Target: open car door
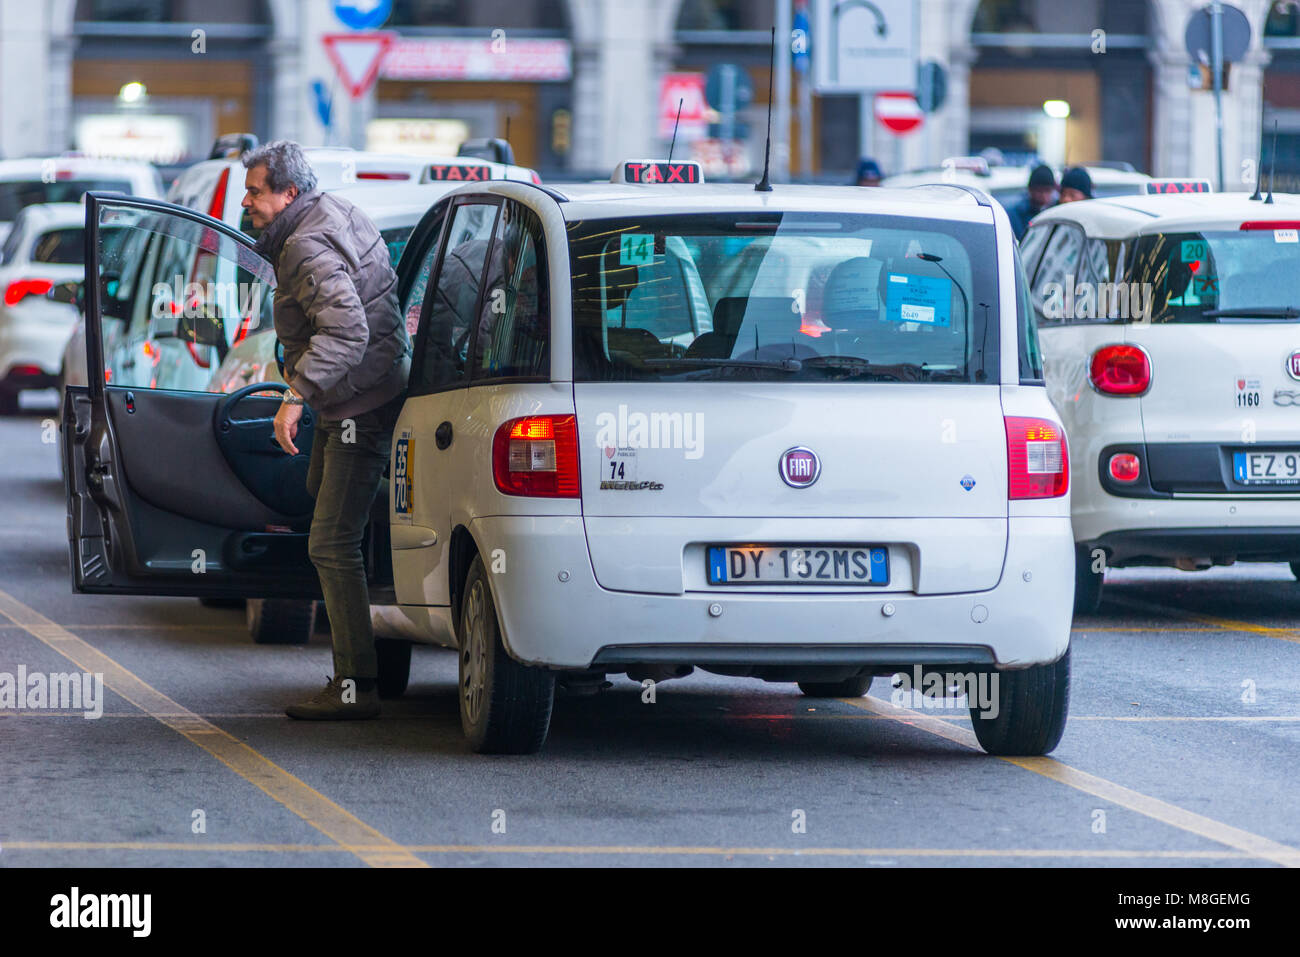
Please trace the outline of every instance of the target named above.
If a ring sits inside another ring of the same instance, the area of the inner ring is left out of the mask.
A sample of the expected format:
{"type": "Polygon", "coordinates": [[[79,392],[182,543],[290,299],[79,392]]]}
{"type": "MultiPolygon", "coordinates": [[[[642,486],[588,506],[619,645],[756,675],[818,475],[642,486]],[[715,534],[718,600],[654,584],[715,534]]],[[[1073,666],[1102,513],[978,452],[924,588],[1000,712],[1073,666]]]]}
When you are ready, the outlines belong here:
{"type": "Polygon", "coordinates": [[[284,385],[263,382],[226,394],[203,391],[233,341],[248,334],[270,334],[275,277],[272,267],[253,251],[252,240],[214,219],[166,202],[93,193],[86,194],[86,345],[89,386],[67,388],[62,433],[73,588],[77,592],[243,598],[320,598],[319,582],[306,550],[312,505],[305,486],[315,415],[305,409],[296,441],[299,455],[286,455],[274,440],[272,423],[284,385]],[[105,347],[105,329],[118,325],[146,331],[128,370],[116,369],[105,347]]]}

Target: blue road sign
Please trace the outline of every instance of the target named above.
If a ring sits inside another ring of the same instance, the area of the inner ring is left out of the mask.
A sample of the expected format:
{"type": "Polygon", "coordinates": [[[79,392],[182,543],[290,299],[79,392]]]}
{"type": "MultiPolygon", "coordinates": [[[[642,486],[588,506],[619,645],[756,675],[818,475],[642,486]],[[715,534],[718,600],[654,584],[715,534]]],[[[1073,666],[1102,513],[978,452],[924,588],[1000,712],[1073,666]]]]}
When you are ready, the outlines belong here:
{"type": "Polygon", "coordinates": [[[363,31],[376,29],[383,25],[392,12],[392,0],[334,0],[334,12],[339,21],[352,30],[363,31]]]}

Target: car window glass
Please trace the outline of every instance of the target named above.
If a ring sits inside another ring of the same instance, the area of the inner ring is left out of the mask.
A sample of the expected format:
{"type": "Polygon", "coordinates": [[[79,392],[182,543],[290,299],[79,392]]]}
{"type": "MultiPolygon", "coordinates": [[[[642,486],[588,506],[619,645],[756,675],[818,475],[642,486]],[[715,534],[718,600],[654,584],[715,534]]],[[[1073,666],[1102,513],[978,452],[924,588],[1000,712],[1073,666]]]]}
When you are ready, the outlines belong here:
{"type": "Polygon", "coordinates": [[[1045,244],[1052,231],[1053,227],[1051,223],[1040,225],[1028,227],[1019,247],[1027,276],[1032,278],[1045,244]]]}
{"type": "Polygon", "coordinates": [[[109,384],[186,391],[206,391],[215,370],[233,344],[254,329],[270,328],[274,280],[272,268],[243,244],[204,224],[174,214],[105,203],[101,206],[98,256],[102,316],[121,320],[126,329],[119,333],[111,321],[100,322],[109,384]]]}
{"type": "Polygon", "coordinates": [[[402,304],[402,308],[408,333],[414,342],[417,333],[419,321],[429,280],[440,249],[439,240],[446,211],[445,207],[436,218],[427,234],[427,244],[418,268],[402,304]]]}
{"type": "Polygon", "coordinates": [[[1040,321],[1059,322],[1069,317],[1065,316],[1066,307],[1073,303],[1073,288],[1078,279],[1079,262],[1083,247],[1083,233],[1075,227],[1059,224],[1048,241],[1035,277],[1031,291],[1034,309],[1038,313],[1040,321]],[[1070,294],[1066,294],[1066,285],[1071,287],[1070,294]]]}
{"type": "Polygon", "coordinates": [[[473,379],[548,376],[549,311],[547,298],[546,263],[542,226],[535,213],[518,203],[507,202],[499,219],[484,287],[485,291],[474,345],[475,355],[472,374],[473,379]]]}
{"type": "Polygon", "coordinates": [[[481,282],[498,210],[497,204],[470,203],[456,207],[444,243],[446,251],[443,257],[432,296],[428,297],[422,328],[419,332],[416,362],[413,368],[409,394],[419,395],[463,383],[465,378],[469,338],[478,307],[481,282]]]}
{"type": "Polygon", "coordinates": [[[21,209],[33,205],[60,202],[79,202],[84,194],[89,191],[132,193],[131,183],[127,180],[109,179],[56,179],[52,182],[45,182],[39,179],[31,181],[0,181],[0,222],[13,220],[21,209]]]}
{"type": "Polygon", "coordinates": [[[84,265],[84,228],[79,226],[72,228],[52,230],[42,234],[35,243],[31,258],[33,262],[56,264],[84,265]]]}

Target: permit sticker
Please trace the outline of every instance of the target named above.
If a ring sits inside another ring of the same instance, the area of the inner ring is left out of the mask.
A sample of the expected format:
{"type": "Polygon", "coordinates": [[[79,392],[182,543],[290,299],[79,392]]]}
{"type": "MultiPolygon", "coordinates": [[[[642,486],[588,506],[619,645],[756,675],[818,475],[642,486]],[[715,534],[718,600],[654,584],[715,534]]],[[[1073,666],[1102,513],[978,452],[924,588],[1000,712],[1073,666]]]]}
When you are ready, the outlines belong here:
{"type": "Polygon", "coordinates": [[[634,266],[651,265],[653,261],[655,241],[654,234],[644,234],[624,233],[620,239],[620,265],[627,266],[634,266]]]}
{"type": "Polygon", "coordinates": [[[605,461],[603,479],[610,481],[637,481],[637,448],[623,448],[605,447],[605,461]]]}
{"type": "Polygon", "coordinates": [[[1262,381],[1260,376],[1239,375],[1234,379],[1235,393],[1235,408],[1258,408],[1261,403],[1261,391],[1262,381]]]}
{"type": "Polygon", "coordinates": [[[410,428],[401,430],[395,443],[392,482],[391,484],[394,521],[407,524],[412,524],[414,480],[412,460],[414,441],[410,428]]]}
{"type": "Polygon", "coordinates": [[[949,326],[951,322],[951,282],[945,278],[890,273],[888,277],[886,319],[896,322],[914,322],[937,326],[949,326]]]}
{"type": "Polygon", "coordinates": [[[1207,243],[1203,240],[1187,240],[1181,242],[1181,260],[1184,262],[1194,262],[1205,259],[1208,254],[1207,243]]]}
{"type": "Polygon", "coordinates": [[[1275,243],[1300,243],[1300,230],[1294,229],[1276,229],[1273,234],[1275,243]]]}

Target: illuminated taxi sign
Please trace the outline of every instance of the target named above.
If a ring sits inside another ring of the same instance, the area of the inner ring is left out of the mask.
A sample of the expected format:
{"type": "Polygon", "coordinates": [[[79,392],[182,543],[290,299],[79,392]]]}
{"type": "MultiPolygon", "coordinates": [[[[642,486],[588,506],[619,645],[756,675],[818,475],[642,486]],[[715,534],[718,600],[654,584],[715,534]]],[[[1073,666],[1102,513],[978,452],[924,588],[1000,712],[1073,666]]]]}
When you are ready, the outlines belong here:
{"type": "Polygon", "coordinates": [[[695,161],[629,160],[622,163],[611,178],[611,182],[622,183],[653,184],[698,184],[704,181],[701,165],[695,161]]]}
{"type": "Polygon", "coordinates": [[[493,179],[493,167],[486,164],[433,164],[426,168],[426,181],[485,181],[493,179]]]}
{"type": "Polygon", "coordinates": [[[1209,181],[1202,179],[1169,179],[1167,180],[1152,180],[1144,182],[1144,193],[1151,194],[1209,193],[1213,191],[1209,181]]]}

